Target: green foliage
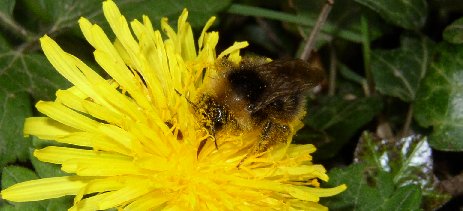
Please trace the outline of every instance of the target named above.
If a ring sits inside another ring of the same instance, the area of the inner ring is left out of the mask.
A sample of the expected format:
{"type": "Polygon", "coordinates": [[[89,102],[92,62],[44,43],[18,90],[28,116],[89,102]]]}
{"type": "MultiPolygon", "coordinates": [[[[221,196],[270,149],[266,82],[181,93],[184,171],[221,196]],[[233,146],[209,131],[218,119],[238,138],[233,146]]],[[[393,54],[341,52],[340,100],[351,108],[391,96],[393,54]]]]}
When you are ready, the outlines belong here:
{"type": "Polygon", "coordinates": [[[413,102],[421,80],[427,72],[429,60],[431,59],[432,45],[428,39],[424,37],[418,38],[410,37],[406,36],[401,38],[401,48],[390,50],[374,50],[371,54],[371,67],[376,88],[380,92],[385,95],[397,97],[406,102],[413,102]]]}
{"type": "Polygon", "coordinates": [[[381,100],[376,97],[366,97],[353,100],[346,100],[339,97],[328,97],[320,99],[320,104],[321,106],[310,109],[308,114],[303,121],[306,125],[299,134],[295,137],[295,141],[301,143],[314,143],[319,149],[316,156],[319,159],[328,158],[334,156],[353,136],[363,126],[374,118],[382,108],[381,100]]]}
{"type": "Polygon", "coordinates": [[[0,167],[3,168],[6,164],[18,161],[25,162],[28,157],[28,147],[31,145],[30,138],[24,138],[22,134],[23,128],[23,123],[25,118],[31,116],[32,105],[29,98],[28,94],[24,92],[11,92],[0,87],[0,101],[2,105],[0,111],[0,167]]]}
{"type": "Polygon", "coordinates": [[[388,172],[380,170],[378,171],[369,169],[367,164],[354,164],[345,168],[333,169],[331,172],[329,185],[344,183],[348,186],[348,189],[344,192],[336,196],[326,199],[322,202],[330,207],[334,210],[382,210],[386,211],[393,210],[419,210],[422,196],[420,190],[417,186],[412,184],[400,187],[396,187],[393,183],[393,176],[388,172]]]}
{"type": "Polygon", "coordinates": [[[463,42],[463,18],[460,18],[445,28],[444,33],[443,31],[443,36],[446,41],[455,44],[462,44],[463,42]]]}
{"type": "Polygon", "coordinates": [[[459,151],[463,151],[463,116],[463,104],[463,46],[459,45],[451,45],[443,42],[436,50],[433,56],[433,60],[430,66],[430,70],[423,80],[423,84],[418,91],[415,106],[415,117],[419,124],[425,127],[433,126],[433,131],[430,137],[430,143],[434,148],[442,150],[459,151]]]}
{"type": "Polygon", "coordinates": [[[393,24],[406,29],[417,29],[423,26],[425,22],[427,15],[427,2],[424,0],[354,0],[357,2],[370,8],[378,13],[382,17],[393,24]]]}
{"type": "MultiPolygon", "coordinates": [[[[453,161],[445,160],[443,165],[433,165],[433,150],[463,152],[463,45],[463,5],[458,0],[438,1],[412,0],[357,0],[352,1],[335,1],[327,20],[323,26],[316,45],[327,76],[319,91],[309,96],[307,114],[303,121],[305,125],[294,138],[295,143],[312,143],[318,148],[314,160],[328,167],[344,164],[343,168],[336,167],[331,170],[328,186],[347,184],[348,188],[343,194],[321,201],[333,210],[436,210],[451,198],[445,191],[438,188],[441,180],[433,172],[451,176],[455,172],[462,172],[463,168],[449,169],[453,161]]],[[[72,0],[3,0],[0,9],[0,161],[2,189],[18,182],[40,178],[65,175],[57,165],[41,162],[32,156],[32,148],[40,148],[53,143],[22,136],[24,118],[41,115],[34,111],[34,104],[39,100],[53,100],[57,89],[67,88],[71,85],[54,70],[40,50],[38,39],[45,34],[54,38],[67,51],[77,56],[94,69],[100,69],[94,61],[91,48],[82,37],[77,22],[80,17],[85,17],[102,26],[108,35],[112,36],[101,9],[101,1],[87,0],[78,1],[72,0]]],[[[318,15],[326,0],[308,1],[303,0],[283,1],[227,1],[204,0],[186,1],[164,0],[115,0],[127,20],[140,19],[143,14],[149,16],[155,28],[159,28],[161,17],[167,17],[173,25],[184,8],[189,9],[189,20],[197,36],[210,15],[219,17],[214,29],[220,32],[219,50],[236,41],[246,40],[250,42],[247,52],[273,57],[297,57],[317,20],[318,15]]],[[[0,210],[66,210],[72,202],[68,196],[59,199],[22,203],[0,202],[0,210]]]]}

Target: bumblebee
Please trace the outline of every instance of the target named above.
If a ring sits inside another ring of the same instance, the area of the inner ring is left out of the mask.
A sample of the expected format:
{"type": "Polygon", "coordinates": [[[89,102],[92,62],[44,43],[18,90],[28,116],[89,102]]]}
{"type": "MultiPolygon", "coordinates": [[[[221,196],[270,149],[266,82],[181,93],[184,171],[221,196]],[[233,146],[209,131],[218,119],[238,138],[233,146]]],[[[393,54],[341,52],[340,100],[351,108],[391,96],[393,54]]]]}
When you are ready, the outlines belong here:
{"type": "MultiPolygon", "coordinates": [[[[251,147],[249,154],[263,153],[273,146],[280,143],[286,143],[292,131],[289,125],[292,121],[302,118],[304,112],[305,98],[310,89],[318,85],[324,78],[323,70],[319,67],[299,59],[287,59],[271,61],[260,57],[244,57],[238,65],[224,60],[218,65],[219,73],[217,77],[213,78],[210,87],[200,96],[195,104],[201,109],[200,115],[204,126],[213,137],[226,128],[240,132],[249,132],[257,130],[260,135],[259,140],[251,147]]],[[[207,140],[203,140],[198,147],[197,155],[199,155],[207,140]]],[[[216,148],[221,144],[214,140],[216,148]]]]}

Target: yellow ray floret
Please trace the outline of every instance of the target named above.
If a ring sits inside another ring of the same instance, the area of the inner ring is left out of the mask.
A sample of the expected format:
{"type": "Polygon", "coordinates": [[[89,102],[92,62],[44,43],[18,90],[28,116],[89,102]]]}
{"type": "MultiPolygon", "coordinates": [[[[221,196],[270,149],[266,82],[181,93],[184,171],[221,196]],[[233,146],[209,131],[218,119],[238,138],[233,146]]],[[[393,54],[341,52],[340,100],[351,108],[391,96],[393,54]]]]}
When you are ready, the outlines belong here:
{"type": "MultiPolygon", "coordinates": [[[[32,117],[25,120],[24,134],[68,144],[64,146],[50,146],[35,150],[34,155],[41,161],[60,165],[62,170],[72,176],[38,179],[13,185],[0,192],[4,200],[20,202],[41,200],[75,194],[74,203],[70,210],[93,210],[115,208],[127,210],[153,210],[157,209],[186,210],[280,210],[327,210],[319,203],[320,198],[335,195],[345,190],[345,185],[329,188],[321,188],[319,182],[329,180],[324,166],[313,164],[311,154],[317,149],[312,145],[299,145],[289,144],[273,148],[260,155],[251,155],[243,161],[250,147],[257,140],[254,134],[225,134],[220,137],[220,148],[216,149],[213,144],[207,144],[198,156],[198,145],[211,136],[198,120],[195,107],[189,99],[196,99],[207,82],[204,78],[218,76],[217,61],[225,59],[238,64],[241,59],[239,51],[247,46],[247,42],[238,42],[217,55],[215,50],[219,37],[218,32],[208,32],[215,18],[211,18],[204,27],[199,38],[196,42],[191,27],[187,21],[188,11],[184,10],[178,20],[177,29],[172,28],[164,17],[161,21],[161,31],[154,29],[149,18],[143,16],[142,21],[135,20],[129,23],[121,13],[112,0],[103,1],[104,14],[115,36],[111,41],[100,27],[83,18],[78,21],[83,34],[94,49],[95,60],[110,78],[104,78],[79,59],[65,52],[49,37],[45,35],[40,40],[43,51],[54,68],[74,85],[70,89],[56,91],[56,101],[49,102],[39,101],[35,107],[47,117],[32,117]]],[[[295,129],[301,128],[301,121],[297,121],[290,124],[295,129]]]]}

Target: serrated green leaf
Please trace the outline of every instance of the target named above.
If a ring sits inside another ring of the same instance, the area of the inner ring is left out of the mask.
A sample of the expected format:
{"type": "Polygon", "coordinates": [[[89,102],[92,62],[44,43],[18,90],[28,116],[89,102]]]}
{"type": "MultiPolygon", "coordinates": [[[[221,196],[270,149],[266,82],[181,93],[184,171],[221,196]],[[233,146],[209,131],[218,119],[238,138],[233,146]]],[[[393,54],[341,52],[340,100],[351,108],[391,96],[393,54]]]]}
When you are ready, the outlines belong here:
{"type": "Polygon", "coordinates": [[[49,100],[54,99],[56,90],[61,88],[65,88],[70,86],[68,82],[56,71],[46,59],[44,55],[38,54],[23,54],[19,52],[9,51],[0,55],[0,79],[1,88],[8,93],[12,93],[20,91],[24,91],[28,92],[36,99],[49,100]]]}
{"type": "Polygon", "coordinates": [[[401,42],[401,46],[399,49],[387,50],[374,50],[371,55],[371,67],[376,89],[383,94],[398,97],[404,101],[409,102],[413,101],[415,99],[417,90],[422,79],[427,71],[432,49],[432,43],[425,37],[418,38],[406,37],[402,37],[401,42]]]}
{"type": "Polygon", "coordinates": [[[434,59],[428,72],[422,82],[417,94],[416,100],[414,104],[414,117],[421,126],[426,127],[433,126],[433,131],[429,138],[429,142],[433,148],[449,151],[463,151],[463,69],[463,46],[459,45],[451,45],[446,43],[442,43],[435,52],[434,59]]]}
{"type": "Polygon", "coordinates": [[[438,181],[433,173],[433,166],[432,151],[427,141],[427,138],[416,135],[409,136],[398,140],[381,140],[368,133],[364,133],[360,141],[357,146],[355,153],[354,160],[361,163],[366,164],[369,168],[380,169],[391,173],[394,185],[400,187],[410,184],[415,184],[420,187],[424,197],[424,206],[429,210],[435,209],[442,205],[449,200],[450,196],[442,193],[437,185],[438,181]]]}
{"type": "Polygon", "coordinates": [[[382,103],[380,99],[375,97],[361,98],[353,100],[346,100],[339,97],[328,97],[322,99],[317,103],[319,106],[309,106],[308,114],[304,120],[305,126],[298,134],[295,138],[295,141],[299,143],[313,143],[319,148],[317,152],[317,158],[324,159],[332,156],[362,127],[367,123],[372,120],[375,115],[382,109],[382,103]],[[315,136],[313,130],[317,130],[321,134],[325,134],[325,137],[315,136]]]}
{"type": "Polygon", "coordinates": [[[382,17],[386,20],[398,26],[402,27],[406,29],[417,29],[423,26],[425,22],[427,15],[427,2],[424,0],[354,0],[357,2],[375,11],[382,17]]]}
{"type": "Polygon", "coordinates": [[[24,162],[28,159],[28,149],[30,145],[30,138],[23,138],[23,128],[24,118],[31,116],[31,104],[28,93],[22,92],[11,92],[0,87],[0,103],[1,101],[0,111],[0,168],[5,166],[6,164],[11,163],[17,160],[24,162]]]}
{"type": "Polygon", "coordinates": [[[462,17],[453,22],[448,26],[445,29],[443,33],[443,38],[448,42],[456,44],[462,44],[463,42],[463,17],[462,17]]]}

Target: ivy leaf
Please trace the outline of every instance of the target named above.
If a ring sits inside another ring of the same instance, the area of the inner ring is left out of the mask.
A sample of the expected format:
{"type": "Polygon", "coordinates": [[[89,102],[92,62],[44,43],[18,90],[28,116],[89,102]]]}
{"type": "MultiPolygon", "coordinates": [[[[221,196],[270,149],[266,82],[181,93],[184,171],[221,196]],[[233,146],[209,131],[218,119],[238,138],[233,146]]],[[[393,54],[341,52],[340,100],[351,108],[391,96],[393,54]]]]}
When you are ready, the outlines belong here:
{"type": "Polygon", "coordinates": [[[17,160],[24,162],[28,159],[28,149],[30,145],[30,138],[25,138],[23,135],[23,127],[24,119],[32,115],[30,98],[28,94],[24,92],[11,92],[0,86],[0,103],[1,101],[0,112],[0,168],[17,160]]]}
{"type": "Polygon", "coordinates": [[[424,0],[354,0],[357,2],[375,11],[383,18],[387,21],[393,24],[406,29],[417,29],[423,26],[426,20],[427,14],[427,2],[424,0]]]}
{"type": "Polygon", "coordinates": [[[445,29],[443,33],[443,38],[448,42],[455,44],[462,44],[463,42],[463,17],[458,19],[445,28],[445,29]]]}
{"type": "Polygon", "coordinates": [[[370,133],[364,133],[356,149],[354,158],[355,162],[367,164],[368,168],[379,169],[390,173],[393,178],[394,186],[401,187],[411,184],[416,184],[423,194],[424,207],[428,210],[433,210],[439,207],[449,200],[450,196],[441,192],[438,186],[438,180],[433,173],[434,166],[433,165],[432,152],[426,137],[422,137],[418,135],[413,135],[396,140],[379,139],[375,138],[370,133]]]}
{"type": "MultiPolygon", "coordinates": [[[[188,8],[190,13],[189,21],[193,27],[198,27],[204,25],[208,18],[214,15],[218,12],[224,9],[230,4],[231,0],[221,1],[208,0],[196,1],[153,0],[116,0],[115,2],[128,21],[135,19],[141,19],[143,13],[152,19],[151,20],[154,25],[159,26],[159,20],[163,17],[178,17],[184,8],[188,8]]],[[[25,1],[28,7],[46,21],[50,23],[50,27],[55,31],[60,31],[69,28],[77,28],[77,21],[80,17],[84,17],[94,21],[99,24],[105,23],[100,1],[96,2],[93,0],[82,0],[78,1],[72,0],[63,0],[59,1],[51,0],[39,0],[37,1],[25,1]]]]}
{"type": "Polygon", "coordinates": [[[357,163],[344,168],[336,168],[330,171],[329,174],[330,179],[327,185],[334,185],[343,183],[347,185],[347,190],[340,194],[329,198],[323,199],[321,203],[326,205],[333,210],[355,210],[364,211],[375,210],[382,210],[386,211],[391,210],[405,210],[402,208],[406,207],[406,210],[419,210],[419,206],[421,202],[421,196],[420,189],[414,185],[409,185],[396,188],[393,183],[393,178],[392,174],[381,170],[368,168],[368,165],[364,163],[357,163]]]}
{"type": "Polygon", "coordinates": [[[463,151],[463,56],[463,46],[459,45],[452,45],[445,43],[441,43],[437,49],[429,70],[422,82],[417,94],[416,101],[414,104],[414,117],[421,126],[426,127],[432,126],[433,130],[429,141],[432,147],[436,149],[448,151],[463,151]]]}
{"type": "Polygon", "coordinates": [[[391,196],[389,200],[388,200],[381,206],[382,210],[417,210],[417,211],[421,210],[420,206],[422,199],[422,194],[420,191],[419,187],[416,185],[407,185],[397,189],[395,193],[391,196]]]}
{"type": "Polygon", "coordinates": [[[329,97],[321,99],[318,104],[322,106],[309,105],[309,109],[308,114],[304,120],[305,126],[295,137],[295,141],[299,143],[314,143],[317,147],[317,158],[323,159],[328,158],[336,154],[349,139],[358,132],[359,129],[372,120],[377,113],[382,109],[382,103],[380,99],[375,97],[360,98],[353,100],[346,100],[339,97],[329,97]]]}
{"type": "Polygon", "coordinates": [[[418,38],[406,37],[402,37],[401,42],[401,46],[399,49],[387,50],[374,50],[371,55],[371,64],[374,81],[376,85],[376,89],[383,94],[398,97],[404,101],[409,102],[414,100],[421,80],[427,71],[431,53],[431,42],[425,37],[418,38]]]}

